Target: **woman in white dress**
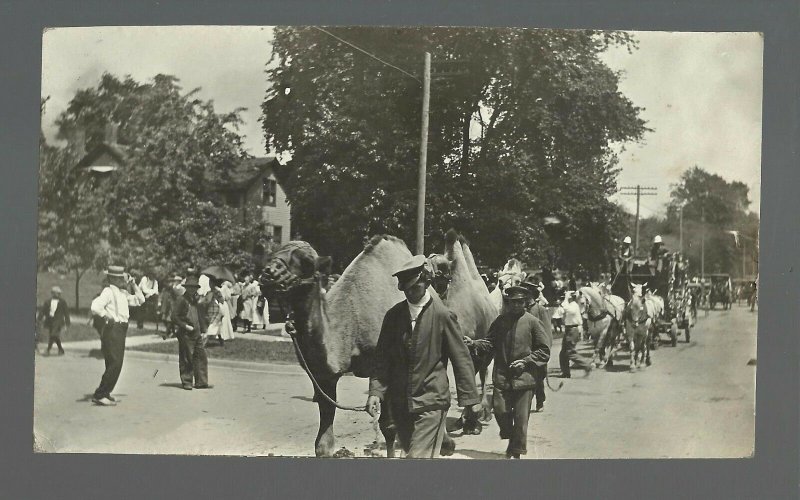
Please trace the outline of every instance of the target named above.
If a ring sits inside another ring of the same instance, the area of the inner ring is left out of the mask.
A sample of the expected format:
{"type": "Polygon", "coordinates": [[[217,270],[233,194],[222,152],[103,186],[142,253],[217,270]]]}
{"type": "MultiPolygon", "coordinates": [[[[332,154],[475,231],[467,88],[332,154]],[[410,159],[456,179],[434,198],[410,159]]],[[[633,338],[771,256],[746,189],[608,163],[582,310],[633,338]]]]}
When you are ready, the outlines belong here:
{"type": "Polygon", "coordinates": [[[233,333],[229,310],[218,279],[210,279],[209,283],[212,300],[216,303],[219,308],[219,312],[208,326],[207,337],[219,339],[220,345],[224,346],[224,341],[233,339],[233,333]]]}
{"type": "Polygon", "coordinates": [[[233,340],[235,337],[232,321],[235,313],[235,309],[232,309],[232,285],[230,281],[225,280],[219,288],[221,299],[222,297],[222,302],[220,306],[222,313],[222,322],[220,330],[220,335],[223,341],[226,340],[233,340]]]}
{"type": "Polygon", "coordinates": [[[252,303],[250,320],[251,326],[260,325],[265,329],[268,324],[268,304],[265,297],[262,297],[259,281],[254,279],[248,286],[248,296],[252,303]]]}

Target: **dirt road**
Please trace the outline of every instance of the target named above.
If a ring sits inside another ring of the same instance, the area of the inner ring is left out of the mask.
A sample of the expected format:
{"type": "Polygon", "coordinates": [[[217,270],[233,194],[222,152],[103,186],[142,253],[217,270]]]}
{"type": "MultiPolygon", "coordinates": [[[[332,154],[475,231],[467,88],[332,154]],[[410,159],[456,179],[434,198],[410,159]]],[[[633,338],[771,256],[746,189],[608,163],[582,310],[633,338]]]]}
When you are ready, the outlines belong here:
{"type": "MultiPolygon", "coordinates": [[[[47,451],[80,452],[311,456],[318,422],[316,405],[311,402],[312,385],[296,366],[264,365],[254,368],[210,367],[210,380],[216,387],[209,391],[184,391],[178,386],[177,363],[158,358],[146,359],[127,357],[115,395],[123,400],[117,407],[94,407],[88,400],[101,375],[103,361],[72,353],[62,357],[37,358],[35,394],[35,430],[47,451]]],[[[756,339],[757,314],[736,305],[731,311],[713,311],[699,319],[688,345],[681,338],[677,348],[663,346],[653,354],[653,366],[630,374],[625,352],[619,358],[611,371],[596,371],[588,378],[567,379],[561,392],[549,392],[544,413],[531,414],[528,458],[589,458],[744,457],[753,452],[755,375],[756,339]]],[[[338,412],[335,427],[337,443],[362,456],[364,447],[375,439],[375,429],[366,413],[338,412]]],[[[479,436],[457,436],[456,458],[503,458],[506,443],[498,439],[496,424],[492,421],[479,436]]],[[[346,404],[361,404],[366,398],[366,381],[346,376],[339,385],[339,400],[346,404]]],[[[551,372],[556,373],[559,345],[554,345],[551,372]]],[[[553,377],[550,382],[555,386],[560,379],[553,377]]]]}

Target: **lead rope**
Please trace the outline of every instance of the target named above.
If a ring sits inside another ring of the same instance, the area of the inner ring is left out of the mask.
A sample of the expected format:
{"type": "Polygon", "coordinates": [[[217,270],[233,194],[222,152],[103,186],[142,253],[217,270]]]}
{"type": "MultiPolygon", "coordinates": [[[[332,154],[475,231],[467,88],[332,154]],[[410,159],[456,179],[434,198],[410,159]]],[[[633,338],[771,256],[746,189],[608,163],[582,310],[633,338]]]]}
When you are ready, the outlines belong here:
{"type": "MultiPolygon", "coordinates": [[[[325,393],[308,367],[307,363],[297,342],[294,331],[286,330],[292,340],[295,351],[302,367],[309,377],[318,393],[324,397],[329,403],[342,410],[361,412],[361,411],[366,412],[366,406],[359,407],[342,405],[325,393]]],[[[377,418],[376,416],[375,422],[377,422],[377,418]]]]}

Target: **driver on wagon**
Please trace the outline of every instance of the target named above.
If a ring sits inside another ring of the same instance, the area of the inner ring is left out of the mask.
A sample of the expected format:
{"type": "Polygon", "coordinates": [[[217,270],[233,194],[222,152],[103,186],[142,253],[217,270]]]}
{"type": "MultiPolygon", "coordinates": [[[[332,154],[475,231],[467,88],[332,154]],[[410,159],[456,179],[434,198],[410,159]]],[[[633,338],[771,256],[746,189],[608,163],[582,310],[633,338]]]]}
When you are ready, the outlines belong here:
{"type": "Polygon", "coordinates": [[[476,387],[472,360],[455,316],[436,295],[428,292],[431,276],[429,265],[423,255],[416,255],[394,273],[400,290],[405,294],[406,299],[393,306],[385,315],[376,347],[375,371],[369,382],[369,394],[366,404],[367,412],[374,417],[379,411],[380,402],[384,402],[387,412],[381,414],[381,419],[392,418],[399,441],[408,458],[433,458],[438,455],[444,437],[446,417],[451,398],[447,369],[448,360],[453,364],[459,406],[471,406],[474,412],[480,411],[480,398],[476,387]]]}

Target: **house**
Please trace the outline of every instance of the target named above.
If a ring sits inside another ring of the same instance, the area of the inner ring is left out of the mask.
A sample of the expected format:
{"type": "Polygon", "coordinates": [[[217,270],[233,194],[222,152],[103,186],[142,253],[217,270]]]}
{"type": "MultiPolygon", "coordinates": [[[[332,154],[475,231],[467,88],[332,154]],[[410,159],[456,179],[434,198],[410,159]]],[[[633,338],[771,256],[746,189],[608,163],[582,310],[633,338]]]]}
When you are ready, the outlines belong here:
{"type": "Polygon", "coordinates": [[[281,166],[278,160],[274,157],[263,157],[244,160],[230,171],[230,181],[225,187],[221,188],[221,192],[227,205],[238,209],[241,220],[245,224],[255,221],[264,223],[267,233],[272,235],[274,243],[279,245],[290,239],[291,229],[291,221],[290,208],[285,192],[279,182],[276,175],[281,166]]]}
{"type": "MultiPolygon", "coordinates": [[[[223,186],[216,190],[226,205],[237,209],[237,216],[243,224],[263,223],[265,233],[273,237],[273,243],[279,245],[290,239],[291,223],[290,207],[286,195],[277,178],[276,174],[282,166],[275,157],[262,157],[246,159],[230,167],[228,178],[223,186]]],[[[127,147],[117,143],[117,125],[111,123],[106,129],[104,140],[85,152],[75,167],[83,170],[102,179],[109,178],[109,174],[125,166],[127,159],[127,147]]],[[[85,143],[85,135],[78,131],[72,141],[74,146],[83,151],[85,143]]]]}

